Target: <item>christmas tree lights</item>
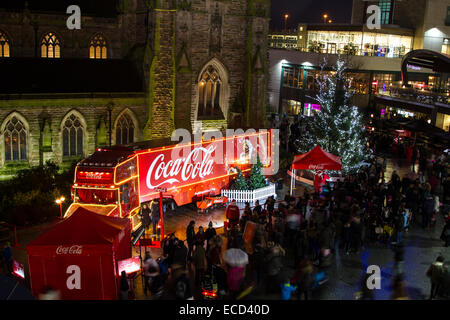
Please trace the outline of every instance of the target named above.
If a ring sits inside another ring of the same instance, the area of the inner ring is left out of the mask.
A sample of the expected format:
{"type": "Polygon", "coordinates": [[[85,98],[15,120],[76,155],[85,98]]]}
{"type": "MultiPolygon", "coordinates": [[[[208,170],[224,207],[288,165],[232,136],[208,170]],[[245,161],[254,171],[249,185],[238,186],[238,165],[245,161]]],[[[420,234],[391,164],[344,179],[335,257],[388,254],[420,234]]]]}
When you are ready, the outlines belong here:
{"type": "Polygon", "coordinates": [[[346,69],[345,62],[339,57],[331,72],[324,71],[325,63],[321,67],[321,75],[318,80],[319,91],[315,98],[321,106],[320,111],[312,110],[314,114],[310,117],[303,117],[303,122],[305,125],[305,129],[300,137],[296,137],[295,144],[299,153],[306,153],[318,145],[324,150],[341,158],[342,165],[344,174],[355,172],[363,161],[368,157],[368,152],[366,146],[366,138],[364,134],[365,128],[362,120],[362,116],[356,106],[352,106],[350,102],[353,94],[349,90],[349,82],[346,78],[344,73],[346,69]]]}

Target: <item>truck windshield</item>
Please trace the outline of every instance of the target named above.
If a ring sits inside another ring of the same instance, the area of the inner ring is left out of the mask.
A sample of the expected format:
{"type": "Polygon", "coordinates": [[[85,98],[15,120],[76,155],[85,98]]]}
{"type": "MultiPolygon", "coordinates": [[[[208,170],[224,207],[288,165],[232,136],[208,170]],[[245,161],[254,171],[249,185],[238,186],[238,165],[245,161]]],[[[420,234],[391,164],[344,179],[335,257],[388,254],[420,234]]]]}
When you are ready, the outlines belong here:
{"type": "Polygon", "coordinates": [[[85,189],[81,189],[77,188],[75,191],[75,202],[79,203],[90,204],[98,204],[102,205],[117,204],[117,196],[118,190],[101,190],[85,189]]]}

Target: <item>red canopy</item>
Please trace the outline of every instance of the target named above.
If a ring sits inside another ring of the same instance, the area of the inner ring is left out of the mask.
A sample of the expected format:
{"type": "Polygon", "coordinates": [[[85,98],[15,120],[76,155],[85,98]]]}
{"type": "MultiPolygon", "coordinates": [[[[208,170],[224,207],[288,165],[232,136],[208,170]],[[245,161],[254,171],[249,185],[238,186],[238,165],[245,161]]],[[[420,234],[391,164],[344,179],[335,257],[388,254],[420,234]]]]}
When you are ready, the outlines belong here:
{"type": "Polygon", "coordinates": [[[292,169],[301,170],[342,170],[342,166],[341,164],[340,157],[331,154],[323,150],[318,146],[317,146],[307,153],[295,156],[292,166],[292,169]]]}
{"type": "Polygon", "coordinates": [[[131,225],[129,219],[116,218],[99,215],[80,206],[71,216],[48,231],[30,243],[27,247],[29,270],[33,294],[37,297],[44,286],[48,285],[61,292],[61,299],[117,299],[119,287],[118,261],[131,257],[131,225]]]}

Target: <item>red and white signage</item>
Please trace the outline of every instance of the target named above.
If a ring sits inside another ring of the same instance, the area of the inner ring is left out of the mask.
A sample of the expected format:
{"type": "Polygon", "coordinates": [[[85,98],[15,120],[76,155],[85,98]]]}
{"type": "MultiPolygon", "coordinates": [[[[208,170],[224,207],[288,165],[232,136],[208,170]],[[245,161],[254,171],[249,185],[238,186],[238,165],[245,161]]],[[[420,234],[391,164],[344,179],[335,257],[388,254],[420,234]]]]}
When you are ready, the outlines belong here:
{"type": "Polygon", "coordinates": [[[62,245],[57,247],[56,252],[57,255],[81,255],[82,253],[82,247],[81,245],[63,246],[62,245]]]}
{"type": "MultiPolygon", "coordinates": [[[[195,148],[184,158],[172,159],[172,149],[158,154],[151,153],[140,157],[141,163],[140,169],[144,169],[141,173],[147,173],[141,176],[145,179],[144,184],[149,190],[153,190],[157,188],[161,188],[162,185],[169,186],[173,184],[183,184],[187,182],[192,182],[213,177],[214,171],[214,162],[211,156],[215,149],[212,145],[206,148],[200,146],[195,148]],[[143,163],[150,165],[143,168],[143,163]]],[[[227,172],[221,172],[224,174],[227,172]]]]}
{"type": "Polygon", "coordinates": [[[138,257],[134,257],[127,259],[119,261],[118,260],[118,264],[119,276],[123,270],[124,271],[125,271],[127,275],[133,273],[138,272],[140,269],[140,258],[138,257]]]}

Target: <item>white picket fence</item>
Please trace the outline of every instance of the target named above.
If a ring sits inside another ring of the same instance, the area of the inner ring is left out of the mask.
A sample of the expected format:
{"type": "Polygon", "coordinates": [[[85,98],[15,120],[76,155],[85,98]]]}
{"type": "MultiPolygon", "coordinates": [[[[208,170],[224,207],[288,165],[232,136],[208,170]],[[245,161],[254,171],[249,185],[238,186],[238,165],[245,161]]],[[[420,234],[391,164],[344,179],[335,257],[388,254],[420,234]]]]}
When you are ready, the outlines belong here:
{"type": "Polygon", "coordinates": [[[221,190],[221,195],[228,197],[229,201],[236,200],[237,203],[242,202],[242,203],[246,202],[253,203],[257,200],[267,199],[268,197],[273,195],[276,199],[276,184],[270,184],[269,186],[262,188],[254,190],[221,190]]]}

